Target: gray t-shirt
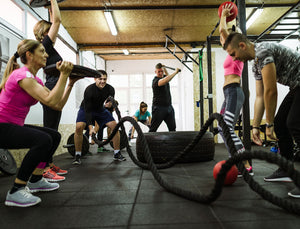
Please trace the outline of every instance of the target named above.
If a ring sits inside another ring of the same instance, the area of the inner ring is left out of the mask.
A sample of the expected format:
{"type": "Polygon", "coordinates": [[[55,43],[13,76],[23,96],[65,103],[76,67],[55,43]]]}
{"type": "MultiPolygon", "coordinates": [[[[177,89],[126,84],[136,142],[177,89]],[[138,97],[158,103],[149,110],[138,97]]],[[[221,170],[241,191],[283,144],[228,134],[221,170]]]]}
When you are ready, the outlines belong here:
{"type": "Polygon", "coordinates": [[[262,80],[261,69],[266,65],[270,63],[274,63],[276,67],[276,74],[277,82],[290,87],[290,89],[300,86],[300,54],[292,50],[285,46],[281,45],[277,43],[267,42],[264,42],[255,44],[255,53],[256,53],[252,69],[256,80],[262,80]]]}

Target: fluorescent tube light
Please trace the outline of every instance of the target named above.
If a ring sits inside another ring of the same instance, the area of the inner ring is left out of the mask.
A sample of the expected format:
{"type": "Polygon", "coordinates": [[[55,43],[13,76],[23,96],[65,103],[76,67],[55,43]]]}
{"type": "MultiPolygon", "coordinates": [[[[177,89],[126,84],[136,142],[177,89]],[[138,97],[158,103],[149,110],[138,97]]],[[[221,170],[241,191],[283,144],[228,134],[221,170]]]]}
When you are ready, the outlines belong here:
{"type": "Polygon", "coordinates": [[[124,49],[122,50],[125,55],[129,55],[129,51],[126,49],[124,49]]]}
{"type": "Polygon", "coordinates": [[[111,11],[104,11],[104,14],[109,27],[111,32],[113,36],[116,36],[118,32],[117,31],[116,26],[113,19],[111,11]]]}
{"type": "Polygon", "coordinates": [[[247,21],[246,24],[246,29],[248,29],[261,14],[263,11],[263,10],[261,7],[260,9],[256,9],[256,10],[250,17],[247,21]]]}

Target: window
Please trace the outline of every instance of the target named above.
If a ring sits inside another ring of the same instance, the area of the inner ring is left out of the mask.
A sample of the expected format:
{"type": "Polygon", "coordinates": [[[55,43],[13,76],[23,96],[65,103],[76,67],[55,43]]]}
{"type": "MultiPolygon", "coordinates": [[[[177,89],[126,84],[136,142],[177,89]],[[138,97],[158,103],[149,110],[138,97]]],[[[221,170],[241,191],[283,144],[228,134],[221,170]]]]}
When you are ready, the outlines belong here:
{"type": "Polygon", "coordinates": [[[19,30],[24,32],[23,25],[23,23],[24,11],[12,1],[10,0],[1,0],[0,14],[3,19],[15,27],[19,30]]]}
{"type": "Polygon", "coordinates": [[[57,37],[55,44],[55,48],[64,60],[72,62],[74,64],[76,64],[76,57],[77,57],[75,52],[71,49],[63,42],[58,38],[57,37]]]}
{"type": "Polygon", "coordinates": [[[38,21],[39,20],[35,18],[32,14],[28,13],[27,16],[27,38],[30,39],[34,39],[34,40],[36,39],[33,32],[33,29],[35,25],[38,21]]]}

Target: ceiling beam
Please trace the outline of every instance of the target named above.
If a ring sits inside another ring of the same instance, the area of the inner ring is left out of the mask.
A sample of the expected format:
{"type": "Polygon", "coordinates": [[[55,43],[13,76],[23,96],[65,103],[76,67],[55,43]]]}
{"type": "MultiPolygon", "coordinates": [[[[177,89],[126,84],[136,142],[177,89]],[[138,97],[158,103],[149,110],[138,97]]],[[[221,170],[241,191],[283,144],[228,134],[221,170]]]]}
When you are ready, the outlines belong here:
{"type": "MultiPolygon", "coordinates": [[[[61,12],[62,11],[101,11],[109,9],[110,10],[176,10],[197,9],[218,9],[220,5],[176,5],[168,6],[164,5],[166,6],[114,6],[106,7],[108,6],[98,7],[59,7],[61,12]]],[[[272,7],[270,8],[279,7],[291,7],[295,5],[293,4],[263,4],[263,7],[265,8],[272,7]]],[[[246,8],[253,8],[262,7],[262,4],[248,4],[247,3],[246,8]]]]}
{"type": "MultiPolygon", "coordinates": [[[[84,49],[88,49],[107,48],[146,48],[161,47],[165,47],[165,42],[145,42],[143,43],[82,43],[77,44],[79,48],[79,49],[83,50],[84,49]]],[[[202,41],[190,41],[188,42],[178,42],[179,45],[192,47],[196,46],[200,46],[204,44],[206,42],[202,41]]]]}

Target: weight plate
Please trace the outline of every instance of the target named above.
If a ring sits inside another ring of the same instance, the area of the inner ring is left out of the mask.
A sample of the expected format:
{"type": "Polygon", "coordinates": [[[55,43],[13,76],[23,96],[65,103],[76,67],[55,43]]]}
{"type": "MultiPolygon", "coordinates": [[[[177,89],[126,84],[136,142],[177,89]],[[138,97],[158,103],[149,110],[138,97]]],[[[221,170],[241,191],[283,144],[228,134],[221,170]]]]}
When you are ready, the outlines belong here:
{"type": "MultiPolygon", "coordinates": [[[[51,1],[49,0],[31,0],[29,4],[30,4],[30,6],[35,8],[40,7],[49,6],[51,5],[51,1]]],[[[57,4],[58,3],[65,1],[66,0],[57,0],[57,4]]]]}
{"type": "MultiPolygon", "coordinates": [[[[71,145],[66,148],[68,148],[68,152],[73,156],[75,156],[75,152],[74,137],[74,133],[72,133],[69,137],[67,141],[67,145],[71,145]]],[[[86,135],[83,135],[83,141],[81,154],[82,156],[86,155],[89,151],[89,141],[86,135]]]]}
{"type": "MultiPolygon", "coordinates": [[[[82,78],[87,77],[93,77],[93,78],[97,77],[101,77],[101,76],[100,72],[97,71],[83,66],[77,65],[73,65],[73,67],[70,77],[76,78],[78,77],[82,78]]],[[[46,66],[44,69],[45,74],[54,76],[59,77],[60,73],[60,71],[56,69],[56,64],[51,64],[53,65],[46,66]]]]}
{"type": "Polygon", "coordinates": [[[0,149],[0,170],[4,173],[8,175],[12,175],[16,174],[17,170],[17,167],[15,159],[13,157],[10,152],[6,149],[0,149]]]}

